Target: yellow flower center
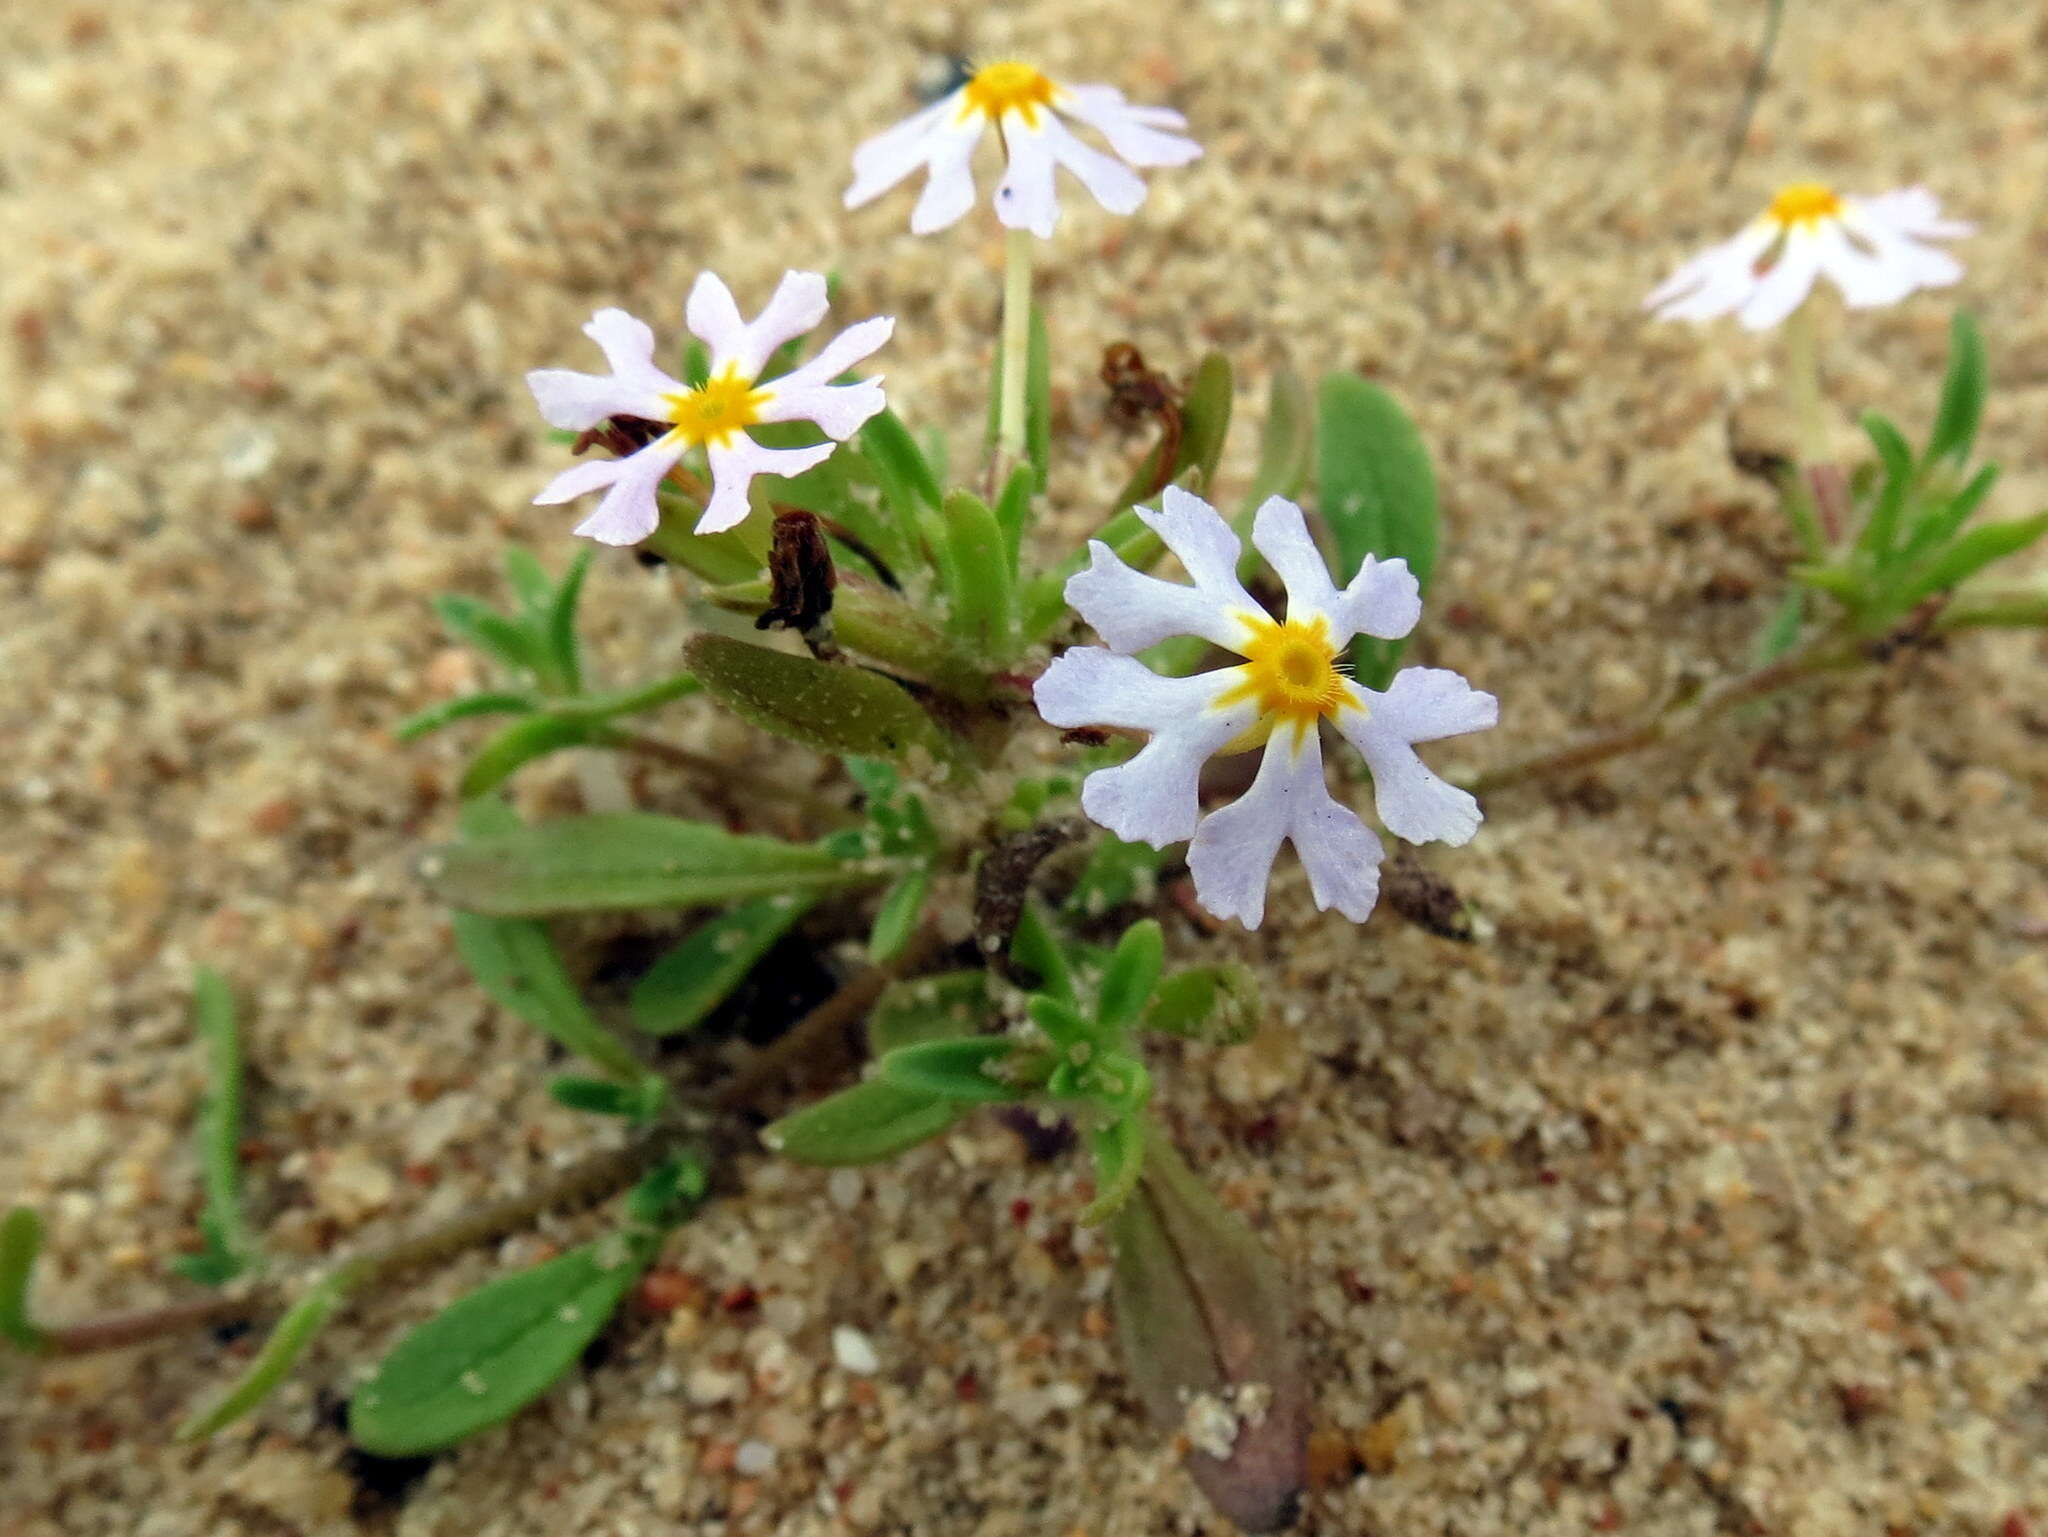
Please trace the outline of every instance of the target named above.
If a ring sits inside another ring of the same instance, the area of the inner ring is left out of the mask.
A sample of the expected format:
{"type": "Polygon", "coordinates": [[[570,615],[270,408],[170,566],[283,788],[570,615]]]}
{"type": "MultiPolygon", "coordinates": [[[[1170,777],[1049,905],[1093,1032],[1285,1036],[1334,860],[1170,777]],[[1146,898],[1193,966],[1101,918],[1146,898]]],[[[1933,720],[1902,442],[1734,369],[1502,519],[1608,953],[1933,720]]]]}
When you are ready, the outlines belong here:
{"type": "Polygon", "coordinates": [[[761,420],[760,409],[772,398],[771,391],[756,389],[729,367],[724,372],[687,393],[667,396],[674,433],[690,448],[703,445],[727,446],[735,433],[761,420]]]}
{"type": "Polygon", "coordinates": [[[1840,215],[1843,205],[1840,197],[1827,186],[1817,183],[1796,183],[1783,187],[1773,199],[1767,211],[1767,217],[1788,231],[1799,224],[1811,226],[1840,215]]]}
{"type": "Polygon", "coordinates": [[[964,87],[963,117],[979,112],[992,122],[1011,111],[1019,114],[1026,126],[1036,128],[1038,109],[1052,105],[1058,89],[1049,78],[1033,66],[1015,61],[1000,61],[979,68],[964,87]]]}
{"type": "Polygon", "coordinates": [[[1277,622],[1263,615],[1240,615],[1252,637],[1239,648],[1246,659],[1244,681],[1217,700],[1218,707],[1226,707],[1249,697],[1256,699],[1262,716],[1257,726],[1245,735],[1244,747],[1255,745],[1283,723],[1300,731],[1312,729],[1316,722],[1357,701],[1338,666],[1338,650],[1330,641],[1328,621],[1320,615],[1309,621],[1277,622]]]}

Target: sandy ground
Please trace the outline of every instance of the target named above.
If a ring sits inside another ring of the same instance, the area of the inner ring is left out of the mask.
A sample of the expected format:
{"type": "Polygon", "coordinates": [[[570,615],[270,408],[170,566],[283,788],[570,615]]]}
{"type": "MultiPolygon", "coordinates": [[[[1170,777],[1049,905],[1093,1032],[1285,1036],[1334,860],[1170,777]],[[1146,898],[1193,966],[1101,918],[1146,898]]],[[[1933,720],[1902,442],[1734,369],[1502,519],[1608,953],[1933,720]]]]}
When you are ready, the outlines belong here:
{"type": "MultiPolygon", "coordinates": [[[[200,1083],[183,1000],[196,958],[223,966],[249,1001],[255,1211],[290,1262],[381,1239],[528,1182],[604,1135],[544,1099],[544,1045],[469,986],[405,857],[450,822],[460,741],[396,748],[389,723],[464,681],[424,607],[448,587],[487,593],[508,535],[566,559],[568,518],[525,503],[554,462],[518,381],[530,365],[589,363],[576,327],[601,302],[674,324],[688,280],[711,265],[756,304],[784,265],[839,268],[849,313],[901,317],[886,365],[899,409],[970,439],[980,408],[999,245],[984,222],[916,241],[902,200],[850,217],[836,203],[849,146],[899,114],[939,53],[1009,48],[1186,109],[1211,153],[1122,223],[1080,203],[1045,258],[1062,396],[1060,491],[1076,522],[1118,476],[1093,360],[1122,336],[1176,368],[1213,343],[1237,356],[1248,413],[1273,365],[1367,367],[1410,399],[1441,459],[1449,545],[1422,651],[1501,695],[1506,723],[1465,762],[1536,750],[1741,661],[1769,606],[1785,533],[1724,456],[1724,417],[1768,377],[1755,339],[1644,323],[1634,301],[1671,261],[1811,171],[1870,191],[1922,177],[1982,227],[1965,289],[1995,349],[1987,447],[2009,465],[2008,514],[2046,501],[2048,32],[2030,6],[1797,1],[1749,159],[1725,191],[1712,173],[1762,6],[1591,0],[1188,4],[1165,14],[1055,0],[985,13],[883,4],[69,2],[11,7],[0,75],[0,453],[0,779],[0,1182],[51,1220],[40,1306],[54,1317],[163,1300],[198,1203],[188,1128],[200,1083]]],[[[1191,1152],[1297,1277],[1324,1432],[1312,1532],[2019,1535],[2048,1528],[2048,890],[2042,645],[1977,638],[1578,785],[1500,795],[1473,846],[1431,858],[1489,918],[1483,945],[1315,916],[1291,867],[1261,934],[1176,946],[1264,965],[1273,1007],[1257,1043],[1162,1061],[1165,1107],[1191,1152]]],[[[1102,1315],[1104,1256],[1074,1225],[1081,1169],[1026,1167],[1012,1136],[981,1120],[891,1168],[831,1177],[763,1161],[669,1253],[709,1300],[624,1324],[606,1363],[393,1494],[369,1488],[332,1422],[354,1373],[440,1300],[593,1225],[569,1216],[358,1311],[258,1418],[199,1448],[169,1446],[165,1427],[245,1358],[209,1337],[10,1375],[0,1398],[0,1533],[1060,1533],[1102,1537],[1219,1531],[1123,1389],[1102,1315]],[[829,1344],[841,1323],[869,1336],[880,1373],[849,1374],[829,1344]]],[[[1837,394],[1924,419],[1949,311],[1940,297],[1830,326],[1837,394]]],[[[664,666],[683,630],[665,579],[607,557],[589,603],[601,666],[617,681],[664,666]]],[[[686,705],[662,729],[724,752],[750,739],[686,705]]],[[[535,805],[573,805],[565,770],[528,781],[535,805]]],[[[701,810],[688,786],[653,777],[651,804],[701,810]]]]}

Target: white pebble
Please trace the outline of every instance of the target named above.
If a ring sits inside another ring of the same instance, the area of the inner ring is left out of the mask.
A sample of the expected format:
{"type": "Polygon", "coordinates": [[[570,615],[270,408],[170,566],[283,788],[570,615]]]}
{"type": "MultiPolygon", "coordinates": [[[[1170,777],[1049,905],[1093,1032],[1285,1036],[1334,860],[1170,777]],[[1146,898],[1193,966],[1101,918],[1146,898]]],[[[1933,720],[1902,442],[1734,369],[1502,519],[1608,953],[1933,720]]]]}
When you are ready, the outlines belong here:
{"type": "Polygon", "coordinates": [[[872,1344],[865,1334],[851,1326],[841,1325],[834,1329],[832,1339],[835,1358],[841,1369],[860,1375],[873,1375],[881,1369],[879,1359],[872,1344]]]}
{"type": "Polygon", "coordinates": [[[740,1444],[735,1454],[734,1463],[735,1470],[746,1477],[758,1476],[768,1471],[776,1460],[776,1449],[769,1443],[759,1440],[748,1440],[740,1444]]]}

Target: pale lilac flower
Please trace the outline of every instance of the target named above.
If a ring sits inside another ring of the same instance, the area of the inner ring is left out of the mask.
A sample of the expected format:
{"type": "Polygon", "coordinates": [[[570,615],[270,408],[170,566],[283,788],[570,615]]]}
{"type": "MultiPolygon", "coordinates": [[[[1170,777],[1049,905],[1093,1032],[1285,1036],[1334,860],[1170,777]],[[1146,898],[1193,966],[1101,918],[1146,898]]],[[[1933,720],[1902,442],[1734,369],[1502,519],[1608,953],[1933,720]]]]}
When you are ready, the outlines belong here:
{"type": "Polygon", "coordinates": [[[1128,215],[1141,205],[1147,188],[1137,169],[1183,165],[1201,156],[1201,146],[1180,133],[1186,118],[1172,109],[1131,105],[1114,86],[1059,84],[1029,64],[1007,61],[985,65],[956,91],[858,147],[853,158],[854,182],[844,196],[847,209],[859,208],[923,168],[930,176],[911,217],[911,231],[924,235],[950,226],[970,210],[977,194],[970,160],[988,125],[995,124],[1008,161],[994,199],[1002,224],[1050,239],[1058,218],[1054,168],[1064,165],[1108,211],[1128,215]],[[1076,137],[1063,118],[1092,128],[1108,146],[1107,154],[1076,137]]]}
{"type": "Polygon", "coordinates": [[[1733,238],[1688,261],[1646,298],[1645,306],[1663,319],[1705,320],[1732,313],[1750,330],[1765,330],[1784,320],[1806,299],[1822,275],[1832,280],[1852,308],[1889,305],[1920,289],[1954,284],[1963,272],[1955,258],[1926,242],[1970,236],[1973,225],[1943,218],[1935,196],[1918,186],[1867,198],[1839,195],[1821,184],[1801,183],[1783,187],[1766,211],[1733,238]]]}
{"type": "Polygon", "coordinates": [[[1152,739],[1125,763],[1091,773],[1081,788],[1084,812],[1122,839],[1160,847],[1192,837],[1188,860],[1200,903],[1216,915],[1259,926],[1272,864],[1283,841],[1291,841],[1307,871],[1316,904],[1361,922],[1375,905],[1383,849],[1376,835],[1324,785],[1320,725],[1326,720],[1363,755],[1371,769],[1379,818],[1390,831],[1407,840],[1465,844],[1482,821],[1475,798],[1429,771],[1413,744],[1489,728],[1497,721],[1497,700],[1446,669],[1410,668],[1398,673],[1384,694],[1359,685],[1343,672],[1344,647],[1357,634],[1398,640],[1421,616],[1419,585],[1404,561],[1368,558],[1346,588],[1337,589],[1296,505],[1276,495],[1257,510],[1251,539],[1287,588],[1287,617],[1273,620],[1237,581],[1241,542],[1215,510],[1197,496],[1169,487],[1160,512],[1138,509],[1192,578],[1192,587],[1144,575],[1128,567],[1101,541],[1091,542],[1092,566],[1069,580],[1065,597],[1110,646],[1073,648],[1054,660],[1033,689],[1040,714],[1057,727],[1108,726],[1149,732],[1152,739]],[[1245,663],[1189,677],[1165,677],[1149,671],[1133,654],[1177,634],[1199,636],[1245,658],[1245,663]],[[1203,816],[1198,799],[1199,776],[1209,756],[1259,748],[1265,753],[1253,785],[1238,801],[1203,816]]]}
{"type": "Polygon", "coordinates": [[[546,421],[557,428],[581,432],[615,416],[669,424],[670,430],[628,457],[581,462],[562,472],[533,500],[551,506],[608,487],[595,512],[573,531],[609,545],[632,545],[651,535],[659,523],[657,487],[688,450],[703,448],[713,491],[694,530],[704,535],[732,528],[748,516],[748,483],[758,474],[794,476],[822,461],[885,405],[879,377],[838,385],[833,380],[885,344],[893,329],[893,318],[875,317],[844,330],[808,362],[766,382],[759,377],[778,347],[817,328],[828,311],[826,278],[816,273],[786,272],[767,306],[753,322],[743,321],[730,291],[714,273],[701,274],[687,299],[686,325],[710,349],[710,375],[694,388],[668,375],[654,363],[655,338],[649,326],[616,308],[600,309],[583,330],[602,350],[611,372],[602,376],[556,369],[531,371],[526,380],[546,421]],[[755,423],[812,422],[834,442],[783,450],[763,447],[744,431],[755,423]]]}

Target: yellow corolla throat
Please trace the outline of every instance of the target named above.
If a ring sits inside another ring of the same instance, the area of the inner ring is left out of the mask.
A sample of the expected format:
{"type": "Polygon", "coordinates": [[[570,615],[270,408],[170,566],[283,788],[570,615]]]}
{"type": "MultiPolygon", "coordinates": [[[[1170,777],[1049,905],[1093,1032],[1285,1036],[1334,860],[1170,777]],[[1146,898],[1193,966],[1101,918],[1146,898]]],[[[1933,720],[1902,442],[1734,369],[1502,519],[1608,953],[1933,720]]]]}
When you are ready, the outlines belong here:
{"type": "Polygon", "coordinates": [[[1843,210],[1842,200],[1830,187],[1818,183],[1795,183],[1783,187],[1773,199],[1765,215],[1787,232],[1802,225],[1810,229],[1824,221],[1839,217],[1843,210]]]}
{"type": "Polygon", "coordinates": [[[666,396],[674,435],[688,446],[727,446],[735,434],[761,420],[760,410],[773,398],[772,391],[757,388],[730,368],[685,393],[666,396]]]}
{"type": "Polygon", "coordinates": [[[1028,128],[1037,128],[1039,110],[1053,106],[1060,90],[1050,78],[1031,65],[1014,61],[999,61],[980,67],[965,85],[960,115],[962,120],[978,112],[995,123],[1006,113],[1016,112],[1028,128]]]}
{"type": "Polygon", "coordinates": [[[1260,744],[1278,728],[1291,726],[1298,735],[1314,728],[1317,722],[1347,707],[1364,708],[1340,668],[1340,654],[1330,638],[1328,620],[1319,615],[1310,620],[1277,622],[1263,615],[1238,614],[1250,637],[1237,648],[1245,658],[1242,681],[1217,699],[1214,708],[1227,708],[1249,698],[1256,700],[1261,715],[1257,723],[1224,750],[1243,750],[1260,744]]]}

